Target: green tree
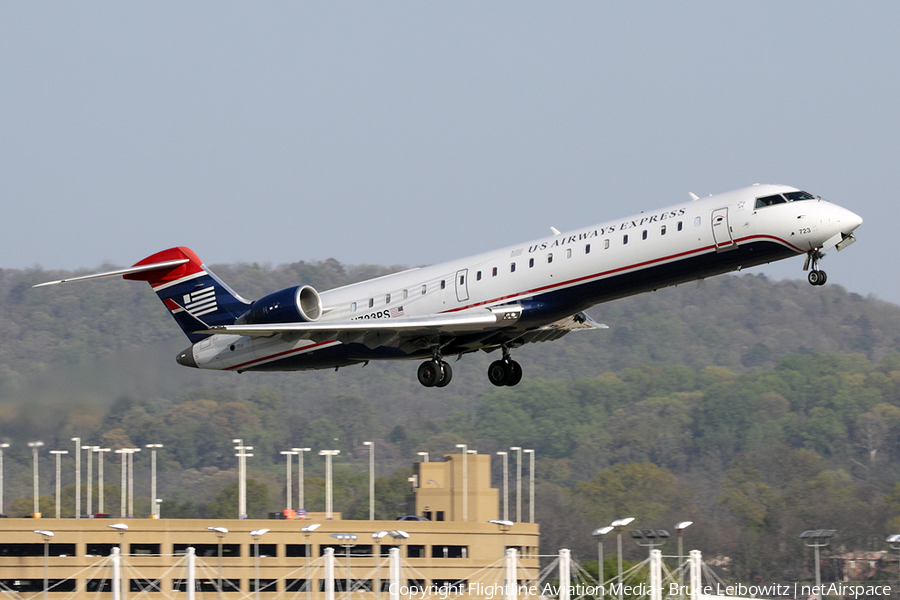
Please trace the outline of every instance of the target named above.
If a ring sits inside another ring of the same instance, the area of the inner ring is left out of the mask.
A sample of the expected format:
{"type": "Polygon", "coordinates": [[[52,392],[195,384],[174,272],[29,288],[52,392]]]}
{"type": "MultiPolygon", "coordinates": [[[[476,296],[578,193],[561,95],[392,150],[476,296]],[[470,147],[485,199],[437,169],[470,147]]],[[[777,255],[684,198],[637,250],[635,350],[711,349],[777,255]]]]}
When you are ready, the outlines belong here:
{"type": "MultiPolygon", "coordinates": [[[[222,490],[213,502],[209,504],[207,511],[209,518],[227,519],[239,517],[239,483],[235,482],[222,490]]],[[[265,518],[269,500],[267,486],[249,478],[246,482],[246,507],[249,518],[265,518]]]]}

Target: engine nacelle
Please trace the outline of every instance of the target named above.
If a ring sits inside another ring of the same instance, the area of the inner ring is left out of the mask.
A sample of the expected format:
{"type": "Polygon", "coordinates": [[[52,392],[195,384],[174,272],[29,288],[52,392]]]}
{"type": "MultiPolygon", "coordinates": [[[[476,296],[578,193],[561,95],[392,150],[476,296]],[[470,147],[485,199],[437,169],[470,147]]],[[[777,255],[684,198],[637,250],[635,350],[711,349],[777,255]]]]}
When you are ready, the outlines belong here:
{"type": "Polygon", "coordinates": [[[318,321],[323,312],[321,298],[316,290],[310,286],[304,285],[284,289],[270,294],[252,303],[249,311],[236,320],[236,324],[263,324],[318,321]]]}

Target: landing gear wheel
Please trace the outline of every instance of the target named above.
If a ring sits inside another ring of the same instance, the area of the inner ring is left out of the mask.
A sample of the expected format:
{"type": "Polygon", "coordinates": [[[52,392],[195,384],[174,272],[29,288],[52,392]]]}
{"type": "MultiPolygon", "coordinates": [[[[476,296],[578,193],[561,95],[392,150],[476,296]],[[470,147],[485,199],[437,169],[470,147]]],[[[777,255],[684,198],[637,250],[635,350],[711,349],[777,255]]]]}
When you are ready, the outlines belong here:
{"type": "Polygon", "coordinates": [[[827,275],[824,271],[816,270],[811,270],[808,275],[808,280],[811,285],[819,286],[824,285],[827,279],[827,275]]]}
{"type": "Polygon", "coordinates": [[[433,387],[440,381],[443,376],[443,372],[441,368],[441,362],[436,360],[429,360],[420,364],[417,373],[418,380],[424,387],[433,387]]]}
{"type": "Polygon", "coordinates": [[[820,281],[818,285],[823,285],[825,284],[827,280],[827,276],[825,272],[820,270],[819,273],[820,277],[820,281]]]}
{"type": "Polygon", "coordinates": [[[507,362],[503,360],[499,360],[492,362],[488,369],[488,377],[490,382],[497,387],[501,387],[507,385],[507,382],[512,374],[507,362]]]}
{"type": "Polygon", "coordinates": [[[514,386],[518,384],[521,380],[523,376],[523,371],[519,363],[511,360],[508,364],[509,364],[510,373],[509,378],[506,383],[507,386],[514,386]]]}
{"type": "Polygon", "coordinates": [[[441,376],[435,385],[435,387],[443,387],[447,386],[450,382],[452,378],[452,370],[449,364],[443,361],[442,360],[440,364],[441,370],[441,376]]]}

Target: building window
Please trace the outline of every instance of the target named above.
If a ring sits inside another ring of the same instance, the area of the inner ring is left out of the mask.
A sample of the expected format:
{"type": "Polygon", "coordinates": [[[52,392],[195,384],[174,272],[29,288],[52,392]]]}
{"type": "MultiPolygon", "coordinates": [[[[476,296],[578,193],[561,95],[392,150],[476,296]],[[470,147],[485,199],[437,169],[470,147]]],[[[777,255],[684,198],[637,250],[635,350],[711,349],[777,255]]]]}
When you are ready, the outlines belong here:
{"type": "Polygon", "coordinates": [[[432,558],[467,558],[468,554],[468,547],[459,545],[434,545],[432,548],[432,558]]]}

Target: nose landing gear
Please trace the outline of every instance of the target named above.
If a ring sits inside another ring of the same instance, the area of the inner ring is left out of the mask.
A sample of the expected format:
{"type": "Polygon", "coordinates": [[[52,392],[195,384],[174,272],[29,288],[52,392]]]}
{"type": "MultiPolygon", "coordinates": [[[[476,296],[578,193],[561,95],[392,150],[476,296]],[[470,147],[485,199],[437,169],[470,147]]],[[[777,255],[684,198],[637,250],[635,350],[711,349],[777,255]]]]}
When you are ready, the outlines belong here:
{"type": "Polygon", "coordinates": [[[817,248],[813,248],[807,253],[807,257],[804,266],[804,271],[809,270],[808,276],[808,280],[811,285],[821,286],[825,284],[827,280],[827,276],[826,273],[818,268],[818,261],[826,255],[817,248]],[[812,270],[809,269],[811,265],[812,270]]]}

